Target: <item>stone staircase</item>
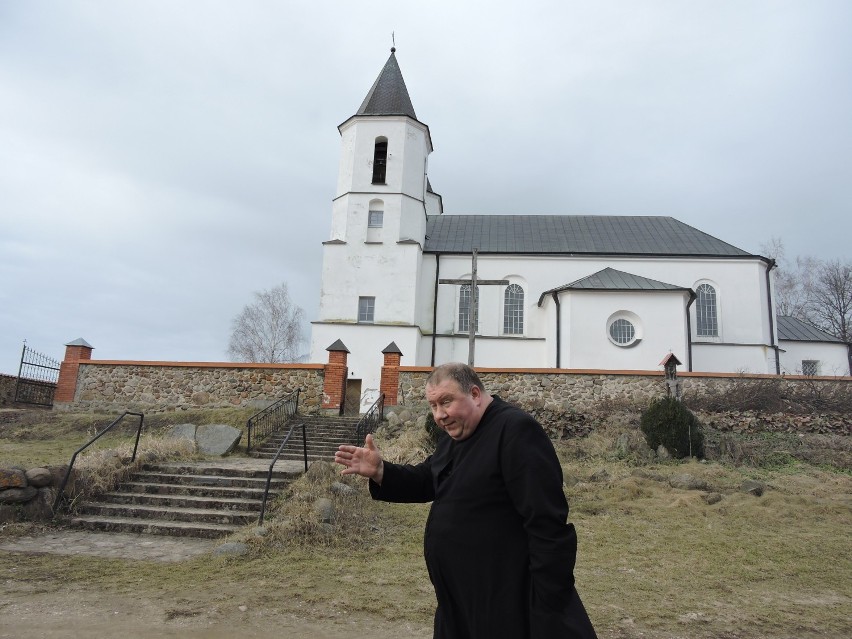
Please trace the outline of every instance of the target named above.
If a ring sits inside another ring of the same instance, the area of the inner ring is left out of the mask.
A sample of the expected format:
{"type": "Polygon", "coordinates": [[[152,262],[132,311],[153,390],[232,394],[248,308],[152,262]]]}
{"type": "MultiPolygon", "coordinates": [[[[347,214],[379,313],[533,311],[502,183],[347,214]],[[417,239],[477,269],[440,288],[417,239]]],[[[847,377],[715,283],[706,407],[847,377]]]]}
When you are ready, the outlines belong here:
{"type": "MultiPolygon", "coordinates": [[[[203,462],[181,462],[147,465],[115,490],[100,496],[97,500],[81,504],[69,522],[74,526],[90,530],[214,538],[226,536],[258,520],[268,471],[268,462],[260,459],[237,458],[203,462]]],[[[270,501],[291,481],[300,475],[304,468],[299,463],[279,461],[276,465],[270,487],[270,501]]]]}
{"type": "Polygon", "coordinates": [[[325,461],[332,462],[339,445],[361,443],[355,441],[355,428],[359,420],[359,417],[326,417],[297,415],[279,432],[272,435],[262,442],[260,446],[250,454],[261,459],[271,459],[284,439],[292,424],[297,424],[292,436],[287,446],[282,452],[279,460],[304,460],[302,428],[297,425],[303,423],[306,425],[307,443],[307,455],[309,461],[325,461]]]}

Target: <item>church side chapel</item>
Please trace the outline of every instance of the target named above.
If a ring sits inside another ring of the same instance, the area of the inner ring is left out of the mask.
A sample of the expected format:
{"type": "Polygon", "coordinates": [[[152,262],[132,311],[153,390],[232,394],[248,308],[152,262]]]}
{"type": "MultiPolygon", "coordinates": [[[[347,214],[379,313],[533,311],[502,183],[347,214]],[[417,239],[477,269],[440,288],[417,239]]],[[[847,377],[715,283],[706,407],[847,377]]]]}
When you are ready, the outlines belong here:
{"type": "Polygon", "coordinates": [[[324,362],[333,343],[348,349],[349,378],[360,381],[361,408],[369,406],[378,395],[383,349],[396,349],[404,366],[432,366],[451,361],[468,361],[471,321],[475,321],[475,367],[490,367],[660,371],[660,361],[671,352],[683,365],[681,370],[698,372],[803,373],[848,375],[846,345],[825,334],[804,331],[790,318],[776,318],[773,299],[774,261],[742,250],[671,217],[616,215],[463,215],[445,213],[442,198],[433,189],[428,176],[428,158],[433,149],[430,128],[418,119],[393,50],[356,113],[340,124],[341,150],[330,237],[324,244],[321,298],[318,317],[312,324],[311,361],[324,362]],[[798,338],[789,357],[781,341],[791,330],[798,338]],[[819,344],[818,359],[807,355],[812,345],[819,344]]]}

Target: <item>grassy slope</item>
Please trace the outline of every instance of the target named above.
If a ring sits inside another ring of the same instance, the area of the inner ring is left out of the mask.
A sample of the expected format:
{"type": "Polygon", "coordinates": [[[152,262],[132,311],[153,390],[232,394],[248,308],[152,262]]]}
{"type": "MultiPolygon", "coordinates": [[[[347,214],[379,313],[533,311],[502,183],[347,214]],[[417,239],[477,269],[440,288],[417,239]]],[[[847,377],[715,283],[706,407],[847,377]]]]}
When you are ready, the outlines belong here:
{"type": "MultiPolygon", "coordinates": [[[[617,432],[608,433],[604,425],[581,451],[575,441],[559,444],[566,476],[581,479],[566,490],[580,542],[576,572],[579,591],[601,635],[612,637],[776,637],[845,637],[852,634],[850,576],[852,572],[847,534],[852,523],[852,477],[846,472],[794,462],[770,468],[733,467],[715,463],[670,463],[643,468],[663,476],[686,472],[702,477],[724,497],[719,504],[706,505],[699,491],[676,490],[664,482],[632,476],[634,467],[611,453],[617,432]],[[737,490],[746,477],[765,481],[770,489],[759,499],[737,490]],[[610,474],[606,482],[587,481],[592,473],[603,468],[610,474]]],[[[429,506],[370,503],[363,482],[353,481],[358,491],[347,506],[338,501],[339,527],[347,533],[343,541],[297,533],[283,525],[254,546],[250,558],[222,559],[200,558],[177,566],[73,557],[24,557],[0,553],[0,578],[11,590],[58,591],[67,587],[140,596],[166,602],[176,610],[200,610],[241,599],[278,611],[290,611],[330,617],[352,610],[385,619],[428,625],[435,601],[422,560],[422,530],[429,506]]],[[[310,504],[311,486],[295,486],[293,503],[310,504]]],[[[11,434],[8,429],[0,435],[4,453],[11,434]]],[[[293,516],[282,504],[279,516],[293,516]]]]}

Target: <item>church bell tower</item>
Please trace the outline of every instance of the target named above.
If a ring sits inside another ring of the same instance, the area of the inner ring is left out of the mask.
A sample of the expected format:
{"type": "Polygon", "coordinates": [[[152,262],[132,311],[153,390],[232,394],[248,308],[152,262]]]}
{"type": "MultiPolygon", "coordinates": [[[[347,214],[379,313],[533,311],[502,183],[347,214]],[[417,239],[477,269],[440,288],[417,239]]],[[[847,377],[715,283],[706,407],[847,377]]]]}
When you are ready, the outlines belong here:
{"type": "Polygon", "coordinates": [[[420,344],[420,330],[417,324],[419,305],[423,303],[418,294],[427,216],[441,214],[441,199],[431,189],[427,175],[427,159],[433,148],[428,126],[418,120],[393,49],[390,56],[355,114],[339,125],[341,149],[335,197],[333,201],[330,239],[324,242],[322,282],[319,315],[312,328],[311,361],[322,361],[329,344],[340,338],[351,351],[349,358],[350,373],[363,377],[366,385],[374,365],[377,377],[381,366],[381,352],[392,340],[413,363],[420,344]]]}

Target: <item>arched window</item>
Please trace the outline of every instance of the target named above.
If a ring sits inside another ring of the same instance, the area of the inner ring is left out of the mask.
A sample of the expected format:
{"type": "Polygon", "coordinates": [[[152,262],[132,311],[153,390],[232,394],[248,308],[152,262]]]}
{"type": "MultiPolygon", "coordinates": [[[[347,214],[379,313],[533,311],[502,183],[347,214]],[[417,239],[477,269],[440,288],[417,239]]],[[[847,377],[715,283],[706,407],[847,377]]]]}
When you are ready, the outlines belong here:
{"type": "MultiPolygon", "coordinates": [[[[470,331],[471,300],[471,285],[461,285],[459,293],[458,332],[466,333],[470,331]]],[[[480,297],[479,285],[476,288],[476,317],[475,332],[479,331],[479,295],[480,297]]]]}
{"type": "Polygon", "coordinates": [[[386,137],[377,137],[375,143],[373,165],[373,171],[372,184],[385,184],[386,180],[386,166],[388,142],[386,137]]]}
{"type": "Polygon", "coordinates": [[[517,284],[511,284],[505,289],[504,296],[504,334],[523,334],[524,330],[524,292],[522,287],[517,284]]]}
{"type": "Polygon", "coordinates": [[[697,295],[696,306],[697,328],[697,335],[700,337],[714,337],[718,336],[718,311],[716,290],[709,284],[704,283],[699,285],[696,290],[697,295]]]}
{"type": "Polygon", "coordinates": [[[377,199],[369,202],[367,237],[367,242],[377,242],[382,240],[382,229],[384,225],[384,201],[377,199]]]}

